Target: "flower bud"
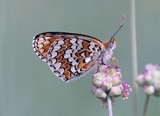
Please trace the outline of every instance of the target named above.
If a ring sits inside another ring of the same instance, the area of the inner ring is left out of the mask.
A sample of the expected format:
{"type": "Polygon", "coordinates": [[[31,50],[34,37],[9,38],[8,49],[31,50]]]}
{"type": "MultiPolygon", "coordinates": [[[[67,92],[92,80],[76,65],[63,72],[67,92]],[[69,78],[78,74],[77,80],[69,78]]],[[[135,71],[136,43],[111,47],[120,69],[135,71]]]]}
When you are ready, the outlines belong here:
{"type": "Polygon", "coordinates": [[[106,81],[103,81],[102,85],[101,83],[101,88],[105,91],[107,92],[108,91],[112,88],[113,85],[112,84],[110,81],[104,80],[106,81]]]}
{"type": "Polygon", "coordinates": [[[117,86],[121,84],[121,80],[120,76],[116,75],[112,77],[112,82],[113,86],[117,86]]]}
{"type": "Polygon", "coordinates": [[[107,73],[107,67],[105,65],[101,65],[99,69],[100,71],[100,73],[107,73]]]}
{"type": "Polygon", "coordinates": [[[101,79],[103,78],[103,74],[99,73],[95,73],[97,74],[94,74],[94,78],[101,79]]]}
{"type": "Polygon", "coordinates": [[[153,71],[154,69],[154,65],[152,64],[146,64],[145,67],[146,71],[147,70],[153,71]]]}
{"type": "Polygon", "coordinates": [[[154,84],[154,86],[156,91],[160,91],[160,81],[156,81],[154,84]]]}
{"type": "Polygon", "coordinates": [[[143,85],[143,90],[146,95],[152,95],[155,91],[154,86],[152,85],[145,85],[144,87],[143,85]]]}
{"type": "Polygon", "coordinates": [[[96,87],[100,87],[103,81],[103,79],[102,81],[103,75],[100,73],[94,74],[94,77],[92,79],[93,86],[94,84],[96,87]]]}
{"type": "Polygon", "coordinates": [[[112,87],[111,92],[110,90],[109,94],[111,97],[116,97],[120,96],[122,91],[120,87],[118,86],[114,87],[112,87]]]}
{"type": "Polygon", "coordinates": [[[144,84],[144,76],[145,75],[141,74],[137,76],[139,77],[136,78],[137,83],[141,86],[144,84]]]}
{"type": "Polygon", "coordinates": [[[103,100],[107,98],[107,94],[104,92],[106,91],[104,91],[100,88],[98,88],[95,92],[95,96],[98,98],[103,100]]]}
{"type": "Polygon", "coordinates": [[[112,68],[111,70],[110,68],[109,75],[111,77],[116,74],[116,70],[112,68]]]}
{"type": "Polygon", "coordinates": [[[122,89],[122,98],[123,98],[123,100],[125,100],[128,99],[129,94],[130,95],[130,93],[133,90],[130,88],[130,85],[123,80],[122,80],[122,86],[121,89],[122,89]],[[122,88],[123,87],[123,88],[122,88]]]}
{"type": "Polygon", "coordinates": [[[91,90],[91,91],[94,95],[95,93],[98,88],[96,86],[92,85],[91,90]]]}
{"type": "Polygon", "coordinates": [[[150,74],[146,74],[144,78],[145,83],[148,85],[152,84],[154,79],[152,75],[150,74]]]}
{"type": "Polygon", "coordinates": [[[154,78],[158,80],[159,82],[160,80],[160,70],[157,70],[153,72],[153,74],[154,78]]]}

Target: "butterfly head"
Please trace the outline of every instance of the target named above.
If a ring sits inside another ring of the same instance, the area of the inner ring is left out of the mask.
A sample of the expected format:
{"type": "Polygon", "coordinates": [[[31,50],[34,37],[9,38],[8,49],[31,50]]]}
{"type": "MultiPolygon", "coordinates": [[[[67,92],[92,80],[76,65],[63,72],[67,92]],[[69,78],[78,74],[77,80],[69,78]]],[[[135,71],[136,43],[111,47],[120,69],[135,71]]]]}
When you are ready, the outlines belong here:
{"type": "Polygon", "coordinates": [[[114,37],[112,38],[111,39],[104,42],[103,43],[104,47],[108,50],[114,50],[116,47],[116,39],[114,37]]]}
{"type": "Polygon", "coordinates": [[[110,39],[108,43],[109,49],[111,49],[112,50],[116,48],[116,39],[114,37],[110,39]]]}

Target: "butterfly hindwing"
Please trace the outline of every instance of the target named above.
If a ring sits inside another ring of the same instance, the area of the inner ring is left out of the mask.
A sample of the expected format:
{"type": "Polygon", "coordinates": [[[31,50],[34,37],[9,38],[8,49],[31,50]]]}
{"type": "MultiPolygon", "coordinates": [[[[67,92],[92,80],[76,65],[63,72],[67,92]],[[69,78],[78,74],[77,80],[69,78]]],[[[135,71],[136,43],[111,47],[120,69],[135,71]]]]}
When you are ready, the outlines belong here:
{"type": "Polygon", "coordinates": [[[87,42],[81,39],[80,39],[72,37],[71,38],[67,38],[59,39],[53,42],[48,51],[48,64],[52,71],[54,73],[63,80],[67,81],[73,78],[78,77],[82,75],[93,67],[96,62],[96,58],[100,55],[100,46],[99,48],[95,48],[96,44],[94,43],[90,43],[90,46],[89,44],[87,49],[83,45],[87,44],[87,42]]]}

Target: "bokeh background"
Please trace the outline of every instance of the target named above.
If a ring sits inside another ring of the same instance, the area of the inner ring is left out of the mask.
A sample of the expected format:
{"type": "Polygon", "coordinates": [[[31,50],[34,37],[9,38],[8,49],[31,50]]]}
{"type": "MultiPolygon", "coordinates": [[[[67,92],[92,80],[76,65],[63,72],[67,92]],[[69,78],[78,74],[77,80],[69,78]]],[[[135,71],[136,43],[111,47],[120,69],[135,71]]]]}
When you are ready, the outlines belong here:
{"type": "MultiPolygon", "coordinates": [[[[0,115],[3,116],[33,116],[38,115],[45,116],[49,115],[54,116],[108,116],[108,112],[107,109],[101,107],[101,102],[90,92],[92,83],[91,84],[91,79],[93,71],[90,72],[81,78],[69,83],[64,83],[53,74],[47,65],[36,56],[32,48],[32,40],[33,36],[39,33],[49,31],[59,31],[74,32],[89,35],[100,39],[101,40],[105,40],[110,38],[117,27],[123,15],[127,15],[124,22],[124,26],[116,36],[117,40],[117,47],[114,51],[113,57],[118,58],[119,64],[123,74],[124,79],[132,86],[132,71],[130,29],[130,0],[0,0],[0,115]]],[[[137,31],[138,73],[141,73],[144,69],[146,63],[160,64],[160,0],[136,0],[136,27],[137,31]]],[[[114,116],[132,116],[132,93],[128,100],[123,101],[121,97],[118,98],[113,107],[113,112],[114,116]]],[[[160,116],[160,98],[152,96],[149,102],[147,114],[149,116],[160,116]]],[[[138,115],[142,115],[143,105],[144,107],[145,96],[142,92],[141,88],[138,88],[138,115]]]]}

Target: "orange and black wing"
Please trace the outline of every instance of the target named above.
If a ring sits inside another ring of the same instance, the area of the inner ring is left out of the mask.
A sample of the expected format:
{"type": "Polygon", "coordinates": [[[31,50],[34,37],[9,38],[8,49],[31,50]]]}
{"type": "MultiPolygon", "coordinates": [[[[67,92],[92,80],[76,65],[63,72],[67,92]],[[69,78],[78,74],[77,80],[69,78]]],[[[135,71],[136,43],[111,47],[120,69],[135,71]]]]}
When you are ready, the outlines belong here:
{"type": "Polygon", "coordinates": [[[101,59],[102,52],[104,48],[103,43],[99,40],[93,37],[85,35],[73,33],[57,32],[47,32],[45,33],[41,33],[34,37],[33,42],[33,47],[35,52],[42,60],[46,62],[51,69],[54,74],[55,74],[62,79],[62,80],[67,81],[80,76],[84,74],[92,68],[98,59],[101,59]]]}

